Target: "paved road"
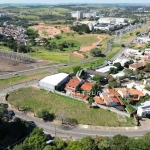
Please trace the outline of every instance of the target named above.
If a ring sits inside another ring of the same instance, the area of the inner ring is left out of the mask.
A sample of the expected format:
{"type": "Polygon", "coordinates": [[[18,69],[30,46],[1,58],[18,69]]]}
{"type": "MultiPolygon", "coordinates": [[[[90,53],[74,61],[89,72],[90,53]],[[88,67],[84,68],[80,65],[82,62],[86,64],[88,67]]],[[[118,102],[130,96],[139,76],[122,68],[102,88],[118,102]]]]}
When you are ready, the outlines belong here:
{"type": "MultiPolygon", "coordinates": [[[[98,130],[94,129],[75,128],[74,128],[70,130],[65,130],[60,127],[61,126],[56,127],[56,125],[52,123],[48,122],[44,122],[41,120],[37,118],[28,116],[21,112],[15,111],[16,116],[28,121],[34,121],[37,126],[41,128],[43,128],[44,132],[54,135],[65,138],[69,138],[71,137],[75,139],[80,139],[85,136],[88,135],[95,137],[96,135],[107,136],[113,136],[117,134],[127,135],[128,136],[133,137],[137,137],[141,136],[147,132],[149,131],[145,129],[143,130],[138,130],[134,129],[134,126],[130,132],[128,128],[118,128],[120,129],[113,128],[109,128],[105,127],[105,129],[103,128],[98,130]]],[[[33,84],[37,84],[39,82],[36,80],[35,80],[28,82],[13,86],[6,89],[1,90],[0,93],[0,101],[1,99],[1,98],[5,93],[21,88],[33,85],[33,84]]]]}

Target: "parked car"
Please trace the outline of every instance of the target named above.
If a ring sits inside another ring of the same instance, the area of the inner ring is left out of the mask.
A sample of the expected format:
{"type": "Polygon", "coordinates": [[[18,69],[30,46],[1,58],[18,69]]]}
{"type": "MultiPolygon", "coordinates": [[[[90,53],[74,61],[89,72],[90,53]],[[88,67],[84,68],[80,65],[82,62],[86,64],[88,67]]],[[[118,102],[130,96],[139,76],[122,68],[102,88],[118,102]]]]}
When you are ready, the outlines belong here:
{"type": "Polygon", "coordinates": [[[8,108],[8,104],[2,103],[0,103],[0,106],[6,108],[8,108]]]}
{"type": "Polygon", "coordinates": [[[9,110],[8,113],[10,116],[14,116],[15,114],[13,110],[9,110]]]}

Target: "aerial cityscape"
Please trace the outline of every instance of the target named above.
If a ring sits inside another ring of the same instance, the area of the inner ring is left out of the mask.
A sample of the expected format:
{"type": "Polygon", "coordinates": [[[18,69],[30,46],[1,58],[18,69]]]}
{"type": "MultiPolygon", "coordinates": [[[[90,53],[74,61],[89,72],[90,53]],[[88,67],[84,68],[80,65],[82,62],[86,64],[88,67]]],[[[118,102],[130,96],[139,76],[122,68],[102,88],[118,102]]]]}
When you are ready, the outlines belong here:
{"type": "Polygon", "coordinates": [[[150,144],[150,5],[149,1],[112,1],[106,0],[104,4],[97,1],[76,1],[70,0],[63,2],[59,0],[52,2],[37,0],[31,0],[26,2],[14,0],[7,0],[5,1],[0,1],[0,150],[149,150],[150,144]]]}

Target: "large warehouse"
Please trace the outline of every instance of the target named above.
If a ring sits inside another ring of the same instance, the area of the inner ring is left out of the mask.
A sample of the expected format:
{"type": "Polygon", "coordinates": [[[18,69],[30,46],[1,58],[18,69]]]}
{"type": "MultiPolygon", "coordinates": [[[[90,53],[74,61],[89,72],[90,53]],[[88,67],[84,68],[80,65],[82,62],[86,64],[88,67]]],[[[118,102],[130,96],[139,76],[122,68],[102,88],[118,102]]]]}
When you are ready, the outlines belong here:
{"type": "Polygon", "coordinates": [[[67,83],[67,81],[69,78],[69,74],[63,73],[59,73],[57,74],[53,74],[55,75],[48,76],[39,81],[39,85],[41,89],[44,89],[50,91],[55,92],[55,87],[58,86],[62,86],[66,81],[67,83]]]}

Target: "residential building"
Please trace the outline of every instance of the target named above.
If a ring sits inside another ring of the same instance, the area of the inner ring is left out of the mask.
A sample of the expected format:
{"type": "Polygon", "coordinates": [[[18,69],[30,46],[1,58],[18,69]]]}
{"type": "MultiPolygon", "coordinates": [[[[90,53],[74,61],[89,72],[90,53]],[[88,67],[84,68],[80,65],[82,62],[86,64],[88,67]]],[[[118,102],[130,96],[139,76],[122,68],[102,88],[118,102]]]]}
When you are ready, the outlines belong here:
{"type": "Polygon", "coordinates": [[[130,61],[132,59],[128,58],[120,58],[122,57],[118,58],[112,62],[114,63],[112,64],[116,63],[120,63],[122,67],[124,67],[126,62],[130,61]]]}
{"type": "Polygon", "coordinates": [[[94,96],[95,103],[96,101],[102,104],[102,100],[103,101],[105,105],[112,107],[118,106],[119,105],[123,106],[124,104],[120,98],[119,99],[119,94],[115,91],[112,89],[106,88],[105,87],[99,95],[100,98],[98,99],[97,95],[95,98],[94,96]]]}
{"type": "Polygon", "coordinates": [[[148,101],[147,101],[143,103],[141,103],[141,106],[138,106],[137,113],[138,116],[143,117],[147,117],[148,116],[149,118],[150,114],[150,100],[148,101]]]}
{"type": "Polygon", "coordinates": [[[65,89],[66,92],[68,93],[75,92],[76,89],[80,82],[78,78],[74,77],[75,78],[70,79],[70,81],[66,84],[65,89]]]}
{"type": "Polygon", "coordinates": [[[115,89],[123,99],[129,98],[134,101],[136,102],[140,100],[141,98],[145,96],[145,94],[139,90],[135,89],[121,88],[117,88],[115,89]]]}
{"type": "Polygon", "coordinates": [[[116,74],[112,74],[113,77],[116,78],[122,77],[126,74],[122,71],[116,74]]]}
{"type": "Polygon", "coordinates": [[[83,12],[81,11],[75,11],[71,12],[71,15],[72,17],[78,19],[76,20],[83,19],[83,12]]]}
{"type": "Polygon", "coordinates": [[[133,70],[134,71],[138,69],[139,69],[139,70],[144,68],[146,65],[146,63],[144,62],[137,62],[129,65],[129,69],[133,70]]]}
{"type": "Polygon", "coordinates": [[[85,82],[81,85],[81,89],[84,91],[90,92],[92,90],[92,86],[93,86],[91,83],[85,82]]]}
{"type": "Polygon", "coordinates": [[[69,74],[63,73],[59,73],[57,74],[53,74],[55,75],[48,76],[39,81],[39,85],[41,89],[44,89],[52,92],[56,92],[55,91],[56,86],[59,86],[60,87],[64,85],[69,79],[69,74]]]}
{"type": "Polygon", "coordinates": [[[106,78],[108,77],[108,74],[106,73],[96,71],[92,70],[85,70],[85,73],[89,74],[89,76],[94,77],[92,76],[98,75],[103,77],[106,78]]]}
{"type": "Polygon", "coordinates": [[[113,66],[106,66],[102,68],[95,70],[98,72],[100,72],[108,74],[110,70],[110,68],[114,68],[117,69],[117,67],[113,66]]]}

